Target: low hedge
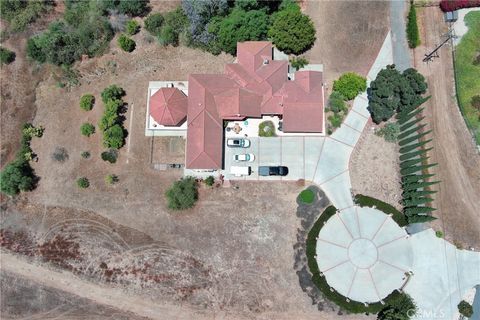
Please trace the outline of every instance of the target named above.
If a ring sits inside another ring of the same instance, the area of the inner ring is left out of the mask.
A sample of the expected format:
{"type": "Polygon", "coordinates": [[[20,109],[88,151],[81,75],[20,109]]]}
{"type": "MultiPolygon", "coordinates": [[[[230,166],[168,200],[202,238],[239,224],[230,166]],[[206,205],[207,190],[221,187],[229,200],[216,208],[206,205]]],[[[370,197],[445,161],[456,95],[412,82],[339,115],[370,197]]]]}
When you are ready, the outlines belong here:
{"type": "Polygon", "coordinates": [[[379,200],[365,195],[357,194],[354,198],[354,202],[361,207],[375,207],[386,214],[392,214],[392,219],[401,227],[408,225],[408,223],[404,214],[391,205],[379,200]]]}
{"type": "MultiPolygon", "coordinates": [[[[327,207],[314,224],[308,234],[306,242],[306,253],[308,266],[312,276],[312,281],[327,299],[333,302],[345,311],[352,313],[370,313],[375,314],[381,311],[385,306],[379,302],[375,303],[371,303],[366,306],[363,303],[351,300],[348,303],[346,297],[335,291],[330,290],[331,286],[327,283],[326,278],[321,276],[320,273],[315,256],[316,254],[316,240],[322,227],[332,216],[336,214],[337,209],[333,206],[327,207]]],[[[387,304],[402,294],[397,291],[394,291],[383,300],[387,304]]]]}

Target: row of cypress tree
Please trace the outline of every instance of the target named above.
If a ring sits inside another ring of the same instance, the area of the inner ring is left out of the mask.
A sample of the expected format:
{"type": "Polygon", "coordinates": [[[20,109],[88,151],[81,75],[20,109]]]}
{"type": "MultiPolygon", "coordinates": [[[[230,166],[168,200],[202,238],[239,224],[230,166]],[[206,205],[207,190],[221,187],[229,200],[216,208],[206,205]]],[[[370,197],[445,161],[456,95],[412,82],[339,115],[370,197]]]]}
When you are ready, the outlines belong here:
{"type": "Polygon", "coordinates": [[[402,177],[403,198],[402,203],[404,207],[404,213],[409,223],[418,223],[431,221],[436,219],[429,214],[436,209],[427,205],[433,201],[432,196],[437,192],[428,189],[429,187],[438,183],[440,181],[429,181],[434,175],[427,172],[428,169],[437,165],[436,163],[428,164],[427,152],[433,148],[426,147],[433,139],[421,140],[427,137],[431,130],[425,130],[426,124],[421,123],[425,117],[419,117],[423,109],[419,107],[431,97],[421,97],[413,104],[404,109],[396,115],[397,122],[400,126],[400,133],[398,137],[398,143],[400,147],[400,170],[402,177]]]}

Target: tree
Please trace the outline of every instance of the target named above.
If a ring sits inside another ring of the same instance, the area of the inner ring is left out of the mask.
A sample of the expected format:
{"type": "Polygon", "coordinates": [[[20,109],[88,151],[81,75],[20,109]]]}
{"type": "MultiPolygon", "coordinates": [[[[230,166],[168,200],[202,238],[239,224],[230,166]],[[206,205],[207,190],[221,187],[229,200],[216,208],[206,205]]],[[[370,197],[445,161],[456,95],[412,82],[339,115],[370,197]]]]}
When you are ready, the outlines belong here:
{"type": "Polygon", "coordinates": [[[473,308],[471,304],[464,300],[462,300],[458,305],[458,310],[460,314],[468,318],[471,318],[474,312],[473,313],[473,308]]]}
{"type": "Polygon", "coordinates": [[[118,155],[118,151],[114,149],[110,149],[101,153],[101,158],[104,162],[105,161],[112,163],[115,163],[117,159],[118,155]]]}
{"type": "Polygon", "coordinates": [[[89,187],[90,185],[89,180],[85,177],[80,177],[82,178],[78,178],[76,182],[78,187],[82,189],[85,189],[89,187]]]}
{"type": "Polygon", "coordinates": [[[423,223],[430,222],[434,220],[436,220],[436,218],[430,215],[414,215],[412,216],[408,216],[407,219],[409,224],[418,223],[423,223]]]}
{"type": "Polygon", "coordinates": [[[415,191],[418,189],[422,189],[435,184],[437,184],[441,181],[434,181],[432,182],[422,182],[414,183],[403,185],[404,196],[405,198],[405,195],[410,193],[411,191],[415,191]]]}
{"type": "Polygon", "coordinates": [[[167,190],[166,195],[168,202],[168,208],[175,210],[182,210],[190,208],[194,206],[198,198],[198,193],[196,180],[192,177],[185,177],[180,180],[175,182],[171,188],[167,190]]]}
{"type": "Polygon", "coordinates": [[[337,91],[333,91],[330,95],[328,102],[328,106],[329,110],[335,113],[343,112],[347,111],[347,107],[345,103],[345,99],[343,95],[337,91]]]}
{"type": "Polygon", "coordinates": [[[387,303],[385,307],[378,313],[377,320],[408,320],[416,314],[417,307],[411,297],[407,294],[403,293],[387,303]]]}
{"type": "Polygon", "coordinates": [[[418,46],[420,43],[419,32],[417,22],[416,10],[414,5],[411,3],[409,13],[407,19],[407,23],[406,32],[409,45],[410,48],[414,48],[418,46]]]}
{"type": "Polygon", "coordinates": [[[356,73],[350,72],[342,75],[339,79],[334,81],[333,86],[333,90],[338,92],[344,96],[346,100],[351,100],[355,98],[359,93],[365,91],[367,87],[366,82],[366,78],[362,77],[356,73]]]}
{"type": "Polygon", "coordinates": [[[88,111],[92,110],[93,107],[95,102],[95,97],[91,94],[86,94],[82,96],[80,100],[80,106],[83,110],[88,111]]]}
{"type": "Polygon", "coordinates": [[[406,138],[400,141],[399,142],[399,146],[402,146],[418,140],[423,137],[431,133],[432,131],[433,130],[429,130],[422,133],[406,138]]]}
{"type": "Polygon", "coordinates": [[[157,36],[160,33],[162,25],[164,21],[164,19],[161,13],[153,13],[149,15],[148,15],[146,19],[144,21],[144,26],[147,31],[153,35],[157,36]]]}
{"type": "Polygon", "coordinates": [[[95,133],[95,126],[93,124],[89,123],[83,123],[80,128],[82,135],[89,137],[90,136],[95,133]]]}
{"type": "Polygon", "coordinates": [[[297,70],[298,70],[304,67],[309,64],[309,62],[306,58],[302,57],[293,57],[290,61],[291,66],[297,70]]]}
{"type": "Polygon", "coordinates": [[[405,138],[417,132],[418,132],[424,128],[428,124],[422,124],[413,128],[409,129],[406,131],[401,132],[398,137],[400,140],[405,138]]]}
{"type": "Polygon", "coordinates": [[[149,10],[148,4],[150,0],[119,0],[118,3],[117,7],[120,12],[132,16],[142,16],[146,14],[149,10]]]}
{"type": "Polygon", "coordinates": [[[18,159],[6,165],[3,171],[0,172],[0,188],[1,192],[12,196],[17,194],[21,191],[29,191],[34,189],[37,179],[35,175],[33,170],[27,161],[22,159],[18,159]]]}
{"type": "Polygon", "coordinates": [[[208,25],[211,19],[216,16],[224,16],[228,11],[229,6],[227,0],[204,0],[200,1],[196,0],[182,0],[182,7],[184,12],[188,19],[190,27],[190,34],[194,43],[198,45],[206,46],[215,38],[208,30],[208,25]]]}
{"type": "Polygon", "coordinates": [[[417,143],[411,144],[408,145],[400,148],[399,152],[402,154],[404,154],[410,152],[427,144],[432,141],[432,139],[428,139],[430,140],[421,141],[417,143]]]}
{"type": "Polygon", "coordinates": [[[414,197],[416,198],[403,199],[403,205],[406,207],[411,207],[421,205],[426,203],[430,203],[433,201],[432,198],[428,197],[414,197]]]}
{"type": "Polygon", "coordinates": [[[134,21],[133,19],[128,21],[126,27],[126,31],[128,35],[134,35],[140,31],[140,27],[139,23],[135,20],[134,21]]]}
{"type": "Polygon", "coordinates": [[[12,63],[15,59],[16,55],[15,52],[14,52],[2,47],[0,47],[0,63],[3,64],[8,64],[12,63]]]}
{"type": "Polygon", "coordinates": [[[131,52],[134,50],[135,50],[136,45],[135,41],[130,38],[127,35],[123,34],[122,33],[118,39],[118,44],[121,49],[127,52],[131,52]]]}
{"type": "MultiPolygon", "coordinates": [[[[401,125],[407,122],[419,114],[425,109],[423,108],[418,108],[412,112],[403,114],[398,118],[397,122],[401,125]]],[[[398,116],[401,113],[397,113],[398,116]]]]}
{"type": "Polygon", "coordinates": [[[400,127],[401,132],[403,132],[411,127],[416,124],[422,121],[425,117],[423,115],[422,117],[414,119],[404,124],[400,127]]]}
{"type": "Polygon", "coordinates": [[[111,100],[121,100],[121,98],[125,95],[125,91],[120,87],[114,84],[115,85],[111,85],[102,91],[101,95],[103,103],[106,103],[111,100]]]}
{"type": "Polygon", "coordinates": [[[268,27],[268,17],[265,10],[255,10],[245,11],[240,8],[234,8],[230,14],[224,18],[216,17],[210,22],[208,30],[209,33],[215,35],[215,43],[220,50],[235,55],[236,53],[237,42],[261,40],[265,40],[267,35],[268,27]]]}
{"type": "Polygon", "coordinates": [[[110,148],[117,149],[121,148],[124,144],[125,136],[124,130],[119,124],[115,124],[104,131],[103,144],[106,148],[110,148]]]}
{"type": "MultiPolygon", "coordinates": [[[[402,176],[402,184],[406,184],[417,183],[423,180],[425,180],[435,175],[433,174],[412,174],[410,175],[406,175],[402,176]]],[[[410,198],[408,197],[404,197],[404,199],[410,198]]]]}
{"type": "Polygon", "coordinates": [[[272,16],[273,22],[268,32],[268,37],[271,38],[278,49],[288,54],[300,54],[306,51],[312,47],[316,39],[315,34],[316,32],[313,23],[309,17],[303,14],[292,6],[288,6],[287,8],[276,13],[272,16]]]}
{"type": "Polygon", "coordinates": [[[422,172],[427,169],[434,166],[439,165],[436,163],[432,163],[434,164],[430,164],[415,166],[408,167],[400,170],[402,175],[407,175],[414,174],[417,172],[422,172]]]}

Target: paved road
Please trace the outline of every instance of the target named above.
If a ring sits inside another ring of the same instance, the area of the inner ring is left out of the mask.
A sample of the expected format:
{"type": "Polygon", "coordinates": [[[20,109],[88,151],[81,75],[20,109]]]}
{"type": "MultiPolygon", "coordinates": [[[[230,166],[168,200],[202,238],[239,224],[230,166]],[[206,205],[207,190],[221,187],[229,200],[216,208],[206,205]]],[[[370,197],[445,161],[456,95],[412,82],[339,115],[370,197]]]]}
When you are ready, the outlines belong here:
{"type": "Polygon", "coordinates": [[[398,69],[401,71],[411,67],[410,54],[408,44],[406,37],[406,32],[405,13],[407,5],[407,1],[399,0],[391,0],[390,13],[390,18],[392,38],[393,52],[393,60],[398,69]]]}

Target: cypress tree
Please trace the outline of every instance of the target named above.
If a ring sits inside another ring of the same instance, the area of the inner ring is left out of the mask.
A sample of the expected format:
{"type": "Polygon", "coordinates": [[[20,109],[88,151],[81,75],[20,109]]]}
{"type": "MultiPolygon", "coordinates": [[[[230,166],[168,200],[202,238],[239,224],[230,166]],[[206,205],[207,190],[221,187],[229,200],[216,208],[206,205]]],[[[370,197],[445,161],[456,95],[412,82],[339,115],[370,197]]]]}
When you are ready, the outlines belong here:
{"type": "Polygon", "coordinates": [[[400,168],[403,169],[417,164],[422,163],[428,159],[430,158],[428,157],[421,157],[410,160],[404,161],[400,163],[400,168]]]}
{"type": "Polygon", "coordinates": [[[406,207],[410,207],[417,206],[422,204],[429,203],[433,201],[433,199],[428,197],[415,197],[417,198],[404,199],[403,201],[403,205],[406,207]]]}
{"type": "Polygon", "coordinates": [[[399,146],[402,146],[420,139],[422,137],[432,132],[432,130],[429,130],[424,132],[399,141],[399,146]]]}
{"type": "Polygon", "coordinates": [[[435,211],[436,209],[431,207],[417,206],[413,207],[411,207],[404,209],[404,211],[405,215],[410,216],[416,215],[424,213],[425,214],[429,212],[435,211]]]}
{"type": "Polygon", "coordinates": [[[433,174],[414,174],[412,175],[406,175],[402,177],[402,185],[419,182],[421,180],[425,180],[435,175],[433,174]]]}
{"type": "Polygon", "coordinates": [[[400,148],[399,152],[403,154],[410,152],[418,148],[423,146],[432,141],[432,139],[430,139],[428,140],[419,142],[415,144],[413,144],[400,148]]]}
{"type": "Polygon", "coordinates": [[[416,124],[423,120],[426,117],[423,117],[425,116],[421,117],[417,119],[415,119],[405,124],[400,127],[400,131],[402,132],[406,130],[416,124]]]}
{"type": "Polygon", "coordinates": [[[433,190],[423,190],[419,191],[410,191],[406,192],[404,191],[402,195],[404,199],[415,197],[420,197],[430,195],[437,193],[437,191],[433,190]]]}
{"type": "Polygon", "coordinates": [[[441,181],[435,181],[431,182],[421,182],[404,185],[403,189],[405,193],[413,191],[415,191],[418,189],[427,187],[433,185],[437,184],[441,181]]]}
{"type": "Polygon", "coordinates": [[[401,118],[409,113],[413,111],[428,100],[429,100],[431,96],[424,97],[420,97],[420,96],[410,105],[406,106],[400,111],[396,114],[396,118],[397,120],[401,118]]]}
{"type": "Polygon", "coordinates": [[[417,172],[423,172],[423,170],[424,170],[437,165],[437,163],[432,163],[434,164],[429,164],[417,166],[408,167],[401,170],[401,174],[407,176],[405,175],[409,175],[413,174],[417,172]]]}
{"type": "Polygon", "coordinates": [[[414,215],[407,217],[407,219],[409,224],[414,223],[423,223],[432,221],[437,219],[438,218],[428,215],[414,215]]]}
{"type": "Polygon", "coordinates": [[[433,149],[434,148],[426,148],[428,149],[423,149],[415,151],[408,153],[402,154],[400,157],[400,161],[403,161],[411,159],[415,157],[420,156],[425,154],[429,151],[433,149]]]}
{"type": "Polygon", "coordinates": [[[399,134],[398,139],[400,140],[405,138],[411,135],[412,134],[417,132],[426,126],[428,125],[426,124],[422,124],[420,125],[415,127],[399,134]]]}
{"type": "Polygon", "coordinates": [[[424,110],[423,106],[422,108],[419,108],[410,113],[402,115],[400,118],[398,118],[397,122],[401,125],[405,124],[406,122],[410,120],[414,117],[420,113],[424,110]]]}

